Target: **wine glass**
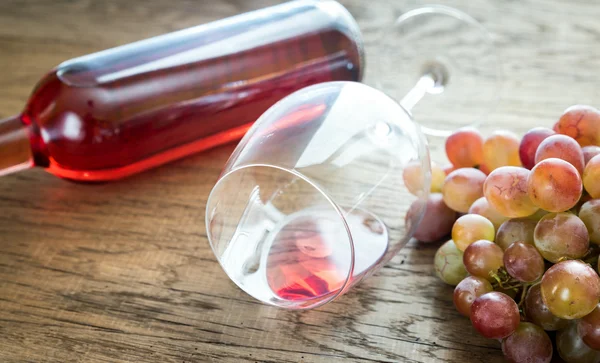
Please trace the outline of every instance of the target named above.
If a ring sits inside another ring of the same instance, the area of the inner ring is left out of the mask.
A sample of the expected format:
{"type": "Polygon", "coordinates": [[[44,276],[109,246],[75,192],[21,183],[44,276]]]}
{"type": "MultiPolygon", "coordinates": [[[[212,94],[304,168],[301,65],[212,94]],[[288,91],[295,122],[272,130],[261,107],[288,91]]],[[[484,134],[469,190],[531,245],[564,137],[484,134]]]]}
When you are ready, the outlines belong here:
{"type": "MultiPolygon", "coordinates": [[[[494,91],[494,70],[471,76],[470,72],[484,67],[476,60],[456,63],[457,58],[482,51],[479,42],[489,40],[473,19],[454,9],[432,6],[406,13],[366,51],[368,56],[384,58],[373,62],[373,72],[365,81],[376,86],[353,82],[327,82],[304,88],[278,102],[259,118],[242,140],[227,163],[207,202],[206,221],[208,239],[219,262],[231,280],[253,297],[265,303],[288,309],[304,309],[315,308],[333,300],[386,263],[409,241],[424,213],[430,189],[431,172],[429,151],[422,127],[428,135],[443,135],[458,124],[428,119],[421,127],[413,121],[412,110],[427,93],[440,97],[450,88],[468,84],[478,78],[490,80],[480,86],[494,91]],[[437,45],[436,31],[453,32],[468,37],[463,41],[453,40],[437,45]],[[458,44],[478,48],[471,51],[454,53],[452,48],[458,44]],[[396,74],[387,78],[389,68],[401,61],[396,74]],[[403,93],[398,93],[410,79],[417,80],[403,93]],[[400,44],[394,41],[399,33],[405,37],[400,44]],[[390,43],[408,50],[389,49],[390,43]],[[433,53],[419,52],[431,48],[433,53]],[[372,49],[386,50],[380,53],[372,49]]],[[[455,95],[440,99],[435,107],[451,109],[462,104],[455,95]]],[[[495,98],[482,91],[479,100],[489,108],[495,98]]],[[[475,115],[472,120],[461,119],[465,126],[482,120],[475,115]]]]}

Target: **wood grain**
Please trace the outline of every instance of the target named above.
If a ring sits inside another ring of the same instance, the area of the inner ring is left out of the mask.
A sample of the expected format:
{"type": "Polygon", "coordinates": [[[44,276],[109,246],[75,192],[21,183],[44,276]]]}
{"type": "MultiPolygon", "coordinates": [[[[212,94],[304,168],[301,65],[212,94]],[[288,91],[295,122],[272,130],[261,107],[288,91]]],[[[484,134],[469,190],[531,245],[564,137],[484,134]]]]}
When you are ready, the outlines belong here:
{"type": "MultiPolygon", "coordinates": [[[[423,245],[411,242],[387,267],[338,300],[314,311],[290,312],[261,305],[236,288],[217,265],[207,242],[203,220],[206,198],[232,148],[231,144],[113,184],[83,185],[60,180],[38,169],[0,178],[0,362],[486,362],[502,362],[498,343],[480,338],[452,306],[451,290],[432,275],[432,259],[437,245],[423,245]]],[[[600,38],[600,8],[592,1],[540,0],[498,1],[439,0],[470,13],[492,31],[503,62],[504,75],[498,108],[485,119],[487,132],[495,125],[521,132],[535,125],[550,125],[565,107],[578,102],[598,105],[600,49],[596,44],[600,38]]],[[[274,4],[277,0],[103,0],[3,0],[0,5],[0,117],[15,114],[21,109],[35,83],[46,71],[65,59],[274,4]]],[[[415,6],[426,4],[426,0],[341,0],[358,20],[368,41],[379,26],[415,6]]],[[[434,155],[439,155],[440,140],[432,140],[434,155]]]]}

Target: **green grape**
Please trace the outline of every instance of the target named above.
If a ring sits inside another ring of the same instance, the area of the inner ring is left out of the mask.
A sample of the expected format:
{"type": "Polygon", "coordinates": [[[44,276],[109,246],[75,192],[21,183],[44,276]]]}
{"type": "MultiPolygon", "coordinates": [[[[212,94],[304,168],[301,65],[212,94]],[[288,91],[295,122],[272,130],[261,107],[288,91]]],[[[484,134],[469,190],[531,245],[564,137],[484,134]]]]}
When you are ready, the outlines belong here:
{"type": "Polygon", "coordinates": [[[562,213],[551,213],[543,217],[538,223],[534,232],[534,242],[536,247],[542,256],[547,260],[554,263],[558,262],[564,259],[577,259],[583,257],[587,252],[589,248],[589,237],[587,229],[584,223],[574,214],[564,212],[562,213]]]}
{"type": "Polygon", "coordinates": [[[600,352],[592,349],[585,344],[578,332],[577,324],[571,322],[566,328],[559,331],[556,336],[556,344],[559,355],[566,363],[600,363],[600,352]]]}
{"type": "Polygon", "coordinates": [[[495,232],[493,224],[485,217],[475,214],[466,214],[457,219],[452,228],[452,238],[456,244],[457,248],[462,251],[463,251],[472,243],[478,240],[486,240],[493,241],[495,236],[495,232]]]}
{"type": "Polygon", "coordinates": [[[430,192],[433,193],[441,193],[442,187],[443,186],[446,175],[443,169],[437,164],[433,162],[431,164],[431,183],[430,192]]]}
{"type": "Polygon", "coordinates": [[[541,293],[540,283],[530,286],[525,299],[525,314],[528,320],[548,331],[554,331],[566,327],[568,320],[559,318],[552,314],[543,300],[541,293]]]}
{"type": "Polygon", "coordinates": [[[469,209],[468,214],[477,214],[482,216],[486,218],[491,221],[494,226],[496,230],[506,221],[510,218],[501,215],[493,206],[491,206],[485,197],[481,197],[474,202],[469,209]]]}
{"type": "Polygon", "coordinates": [[[498,292],[489,292],[478,297],[473,303],[471,307],[471,314],[470,316],[472,324],[477,331],[483,336],[490,339],[502,339],[511,335],[519,326],[520,318],[518,306],[512,298],[505,294],[498,292]]]}
{"type": "Polygon", "coordinates": [[[528,218],[514,218],[516,219],[511,219],[503,223],[498,230],[496,236],[495,243],[499,245],[505,251],[513,242],[521,242],[534,245],[534,231],[538,221],[528,218]]]}
{"type": "Polygon", "coordinates": [[[567,260],[556,264],[549,268],[544,275],[541,282],[541,293],[543,300],[552,314],[560,318],[572,320],[581,318],[589,314],[596,306],[600,300],[600,279],[597,273],[588,265],[580,261],[572,260],[567,260]]]}
{"type": "Polygon", "coordinates": [[[471,306],[475,299],[484,294],[493,291],[493,287],[488,280],[474,276],[468,276],[459,283],[454,290],[453,299],[456,308],[463,316],[469,317],[471,312],[471,306]]]}
{"type": "Polygon", "coordinates": [[[463,253],[457,249],[453,241],[449,240],[442,245],[437,251],[434,257],[434,267],[436,275],[443,281],[448,284],[455,286],[467,276],[467,272],[463,264],[463,253]]]}
{"type": "Polygon", "coordinates": [[[492,242],[485,240],[478,240],[467,247],[464,252],[463,259],[463,263],[469,274],[493,281],[493,274],[496,273],[499,268],[503,266],[503,252],[501,248],[492,242]]]}
{"type": "Polygon", "coordinates": [[[502,349],[505,359],[510,363],[548,363],[551,361],[553,354],[552,342],[546,332],[541,328],[534,324],[526,322],[521,322],[513,334],[502,341],[502,349]]]}
{"type": "Polygon", "coordinates": [[[600,245],[600,199],[594,199],[584,203],[581,207],[579,211],[579,218],[582,220],[586,227],[589,235],[590,242],[595,244],[600,245]]]}
{"type": "MultiPolygon", "coordinates": [[[[534,246],[520,242],[515,242],[508,247],[504,253],[503,261],[506,269],[509,275],[522,282],[533,282],[541,278],[545,271],[545,264],[543,258],[534,246]]],[[[470,269],[466,265],[468,271],[470,269]]]]}

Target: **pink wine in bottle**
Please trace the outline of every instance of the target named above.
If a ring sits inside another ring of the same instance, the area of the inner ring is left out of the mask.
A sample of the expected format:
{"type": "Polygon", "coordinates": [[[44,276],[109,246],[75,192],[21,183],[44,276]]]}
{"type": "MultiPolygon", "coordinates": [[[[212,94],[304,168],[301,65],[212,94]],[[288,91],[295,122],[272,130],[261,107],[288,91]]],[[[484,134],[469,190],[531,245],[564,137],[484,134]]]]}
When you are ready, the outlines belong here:
{"type": "Polygon", "coordinates": [[[212,147],[239,139],[259,116],[280,99],[297,90],[316,83],[339,80],[360,81],[362,75],[363,53],[359,29],[353,18],[343,6],[334,1],[298,0],[70,60],[59,65],[39,82],[21,114],[0,121],[0,175],[36,166],[45,168],[51,173],[63,178],[81,181],[104,181],[118,179],[212,147]]]}

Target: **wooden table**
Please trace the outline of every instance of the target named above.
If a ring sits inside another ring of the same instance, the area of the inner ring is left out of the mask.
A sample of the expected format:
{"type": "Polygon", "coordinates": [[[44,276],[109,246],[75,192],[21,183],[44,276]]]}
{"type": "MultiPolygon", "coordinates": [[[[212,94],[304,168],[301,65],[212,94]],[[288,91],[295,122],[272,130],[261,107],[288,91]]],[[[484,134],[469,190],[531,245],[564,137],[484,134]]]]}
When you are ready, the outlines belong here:
{"type": "MultiPolygon", "coordinates": [[[[289,312],[261,305],[236,288],[222,272],[207,243],[203,218],[206,197],[232,148],[231,144],[116,183],[99,185],[74,184],[54,177],[38,169],[0,178],[0,362],[334,362],[502,362],[499,343],[478,337],[468,322],[453,310],[451,289],[432,275],[432,257],[438,245],[420,245],[412,241],[388,266],[337,301],[310,312],[289,312]]],[[[521,132],[535,125],[551,125],[564,108],[575,103],[599,104],[600,8],[592,1],[541,0],[499,1],[441,0],[473,15],[493,32],[503,61],[504,80],[499,107],[484,121],[521,132]]],[[[19,112],[33,86],[42,74],[62,60],[276,3],[278,0],[1,0],[0,5],[0,116],[8,116],[19,112]]],[[[366,35],[376,28],[382,16],[395,16],[428,0],[341,0],[357,18],[366,35]]]]}

